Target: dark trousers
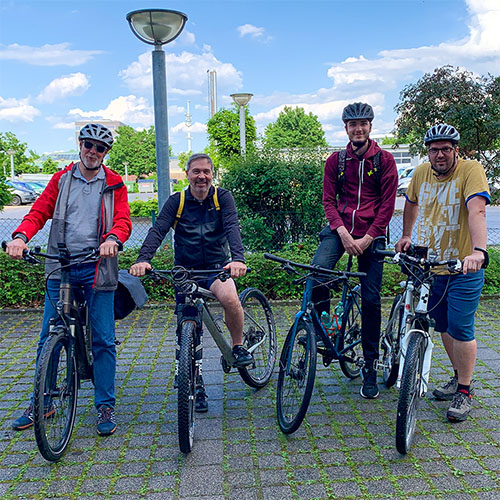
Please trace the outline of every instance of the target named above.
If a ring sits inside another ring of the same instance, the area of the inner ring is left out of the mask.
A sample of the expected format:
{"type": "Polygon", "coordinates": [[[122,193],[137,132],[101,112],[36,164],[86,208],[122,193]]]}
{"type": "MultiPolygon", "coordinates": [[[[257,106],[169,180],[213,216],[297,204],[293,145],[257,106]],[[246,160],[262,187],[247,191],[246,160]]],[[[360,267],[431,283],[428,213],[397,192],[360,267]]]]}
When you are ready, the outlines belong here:
{"type": "MultiPolygon", "coordinates": [[[[362,255],[358,256],[358,271],[366,273],[366,277],[361,278],[362,318],[362,347],[366,366],[373,366],[373,362],[379,358],[379,349],[381,318],[381,301],[380,297],[383,269],[383,263],[379,262],[380,258],[374,255],[370,246],[362,255]]],[[[325,268],[333,269],[345,251],[340,238],[336,231],[331,231],[327,226],[320,234],[320,244],[311,263],[325,268]]],[[[323,311],[329,312],[329,289],[325,286],[315,286],[312,295],[312,300],[316,304],[316,309],[319,314],[323,311]]]]}

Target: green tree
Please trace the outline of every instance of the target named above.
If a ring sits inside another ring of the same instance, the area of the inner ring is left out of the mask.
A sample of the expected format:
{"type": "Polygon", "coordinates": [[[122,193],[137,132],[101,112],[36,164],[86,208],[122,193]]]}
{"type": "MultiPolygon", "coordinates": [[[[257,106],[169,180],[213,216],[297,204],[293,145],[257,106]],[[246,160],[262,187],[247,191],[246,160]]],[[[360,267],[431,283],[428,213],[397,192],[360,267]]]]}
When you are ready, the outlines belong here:
{"type": "Polygon", "coordinates": [[[48,159],[44,161],[42,165],[42,173],[45,174],[53,174],[57,172],[58,172],[58,163],[50,158],[46,158],[48,159]]]}
{"type": "Polygon", "coordinates": [[[475,158],[483,164],[490,179],[500,175],[500,77],[491,75],[479,77],[470,72],[450,66],[444,66],[435,69],[433,73],[424,74],[416,83],[408,85],[401,91],[399,103],[395,107],[398,117],[395,124],[395,132],[398,140],[408,142],[412,153],[427,154],[423,142],[424,134],[432,125],[443,122],[453,125],[460,133],[461,138],[459,145],[461,155],[468,158],[475,158]]]}
{"type": "Polygon", "coordinates": [[[264,138],[264,143],[266,147],[279,149],[290,148],[303,148],[326,147],[328,146],[322,126],[317,116],[310,112],[306,114],[303,108],[299,107],[294,108],[285,106],[275,122],[268,124],[265,131],[264,138]]]}
{"type": "Polygon", "coordinates": [[[279,248],[289,243],[300,242],[310,239],[317,241],[316,237],[325,221],[321,203],[323,168],[324,158],[317,152],[295,151],[287,154],[265,149],[261,151],[255,151],[244,158],[235,157],[226,168],[222,180],[222,186],[230,190],[234,196],[240,220],[245,247],[250,250],[279,248]]]}
{"type": "MultiPolygon", "coordinates": [[[[208,135],[211,148],[215,149],[218,162],[227,163],[234,155],[240,155],[240,138],[239,115],[239,107],[235,104],[232,109],[221,109],[208,121],[207,126],[208,135]]],[[[245,107],[245,128],[246,148],[247,152],[251,152],[256,136],[256,130],[255,121],[248,111],[248,107],[245,107]]]]}
{"type": "Polygon", "coordinates": [[[185,170],[186,168],[188,158],[194,153],[191,151],[188,152],[182,152],[178,154],[179,167],[181,170],[185,170]]]}
{"type": "Polygon", "coordinates": [[[40,157],[32,150],[27,150],[27,144],[22,142],[11,132],[0,133],[0,170],[3,174],[4,170],[10,176],[10,155],[8,151],[14,150],[14,164],[15,174],[18,175],[24,173],[38,173],[39,169],[35,164],[35,160],[40,157]]]}

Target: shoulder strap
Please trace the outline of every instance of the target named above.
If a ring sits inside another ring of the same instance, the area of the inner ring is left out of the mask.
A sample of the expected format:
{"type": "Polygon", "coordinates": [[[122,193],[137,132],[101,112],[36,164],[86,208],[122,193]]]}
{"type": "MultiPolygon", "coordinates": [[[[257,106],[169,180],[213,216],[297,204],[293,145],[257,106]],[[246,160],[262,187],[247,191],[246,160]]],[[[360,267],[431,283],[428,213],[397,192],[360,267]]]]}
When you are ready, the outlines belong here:
{"type": "Polygon", "coordinates": [[[217,188],[218,187],[214,186],[214,191],[213,198],[215,209],[218,211],[220,211],[220,205],[218,199],[218,193],[217,188]]]}
{"type": "Polygon", "coordinates": [[[347,151],[345,149],[338,152],[338,156],[337,175],[337,194],[339,197],[342,192],[345,178],[346,158],[347,151]]]}
{"type": "Polygon", "coordinates": [[[374,157],[373,159],[374,173],[378,184],[380,185],[381,181],[381,157],[382,151],[378,151],[374,157]]]}
{"type": "Polygon", "coordinates": [[[181,217],[183,211],[185,200],[185,190],[181,190],[183,191],[180,191],[180,197],[179,204],[173,225],[173,226],[174,231],[181,217]]]}

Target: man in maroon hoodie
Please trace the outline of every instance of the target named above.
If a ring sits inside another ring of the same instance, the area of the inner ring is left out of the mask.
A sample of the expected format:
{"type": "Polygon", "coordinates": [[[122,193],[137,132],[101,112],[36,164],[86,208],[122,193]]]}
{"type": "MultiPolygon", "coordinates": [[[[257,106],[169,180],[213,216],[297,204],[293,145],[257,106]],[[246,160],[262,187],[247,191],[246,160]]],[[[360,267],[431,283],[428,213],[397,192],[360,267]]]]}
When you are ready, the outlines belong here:
{"type": "MultiPolygon", "coordinates": [[[[385,235],[386,229],[393,214],[398,180],[397,168],[393,157],[389,152],[382,150],[369,136],[372,129],[373,110],[370,105],[357,102],[344,107],[342,118],[349,141],[346,149],[342,152],[335,152],[326,160],[324,176],[323,197],[324,210],[329,223],[320,233],[320,243],[312,264],[333,269],[344,252],[358,258],[358,270],[367,274],[361,281],[362,311],[362,346],[365,363],[362,372],[363,383],[360,391],[361,397],[372,399],[379,395],[374,364],[378,361],[381,319],[381,306],[380,295],[383,265],[372,252],[371,243],[376,237],[385,235]]],[[[329,310],[328,289],[322,286],[313,288],[313,297],[318,313],[329,310]]]]}

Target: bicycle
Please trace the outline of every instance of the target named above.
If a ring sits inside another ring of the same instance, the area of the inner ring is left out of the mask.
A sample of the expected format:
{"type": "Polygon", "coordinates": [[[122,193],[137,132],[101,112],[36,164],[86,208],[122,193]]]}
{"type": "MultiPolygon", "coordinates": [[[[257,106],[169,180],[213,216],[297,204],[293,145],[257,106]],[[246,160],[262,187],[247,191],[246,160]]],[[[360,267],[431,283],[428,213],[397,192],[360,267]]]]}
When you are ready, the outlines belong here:
{"type": "MultiPolygon", "coordinates": [[[[58,244],[59,254],[43,254],[39,246],[23,252],[23,260],[33,264],[41,264],[40,257],[60,262],[61,273],[59,299],[55,307],[59,317],[50,319],[50,330],[37,362],[34,381],[33,404],[34,432],[38,448],[42,456],[49,461],[57,461],[61,459],[70,441],[75,421],[78,392],[82,380],[93,380],[92,332],[87,305],[81,289],[70,284],[69,266],[88,261],[99,256],[99,248],[88,249],[82,252],[71,254],[64,244],[58,244]]],[[[6,249],[6,242],[2,242],[2,248],[6,249]]]]}
{"type": "MultiPolygon", "coordinates": [[[[201,360],[196,361],[196,348],[201,346],[202,334],[202,325],[205,324],[221,353],[221,364],[224,372],[228,374],[236,362],[231,346],[210,310],[208,299],[216,300],[215,294],[197,284],[199,280],[215,277],[223,281],[230,278],[230,272],[224,269],[212,270],[190,270],[177,266],[170,270],[151,270],[146,273],[157,279],[168,278],[185,297],[185,303],[177,305],[177,313],[179,356],[176,372],[178,393],[178,438],[180,451],[187,454],[192,450],[194,439],[194,406],[196,390],[196,383],[201,360]]],[[[244,312],[243,346],[253,355],[253,364],[243,367],[238,367],[239,374],[246,384],[257,389],[264,387],[269,381],[273,372],[276,358],[277,346],[275,322],[271,308],[264,294],[256,288],[247,288],[239,296],[244,312]]]]}
{"type": "Polygon", "coordinates": [[[450,273],[460,272],[461,266],[460,260],[438,260],[434,257],[428,258],[428,247],[411,246],[408,253],[397,253],[387,250],[377,250],[378,255],[392,258],[392,262],[400,265],[407,278],[402,284],[404,291],[397,295],[393,302],[387,326],[381,338],[382,357],[377,366],[383,369],[385,382],[388,387],[397,383],[399,390],[396,424],[396,447],[399,453],[407,455],[412,442],[416,427],[419,402],[427,393],[431,363],[435,322],[429,315],[428,304],[434,274],[431,269],[446,266],[450,273]]]}
{"type": "Polygon", "coordinates": [[[280,358],[277,392],[277,418],[280,429],[286,434],[291,434],[299,428],[306,414],[313,393],[318,352],[322,357],[324,366],[329,366],[333,360],[338,360],[342,372],[350,379],[356,378],[364,364],[361,343],[361,308],[360,285],[353,285],[350,279],[364,277],[367,273],[351,272],[352,256],[349,257],[346,271],[338,271],[302,264],[265,253],[265,258],[280,263],[285,271],[301,276],[292,283],[299,284],[305,283],[305,288],[300,309],[287,335],[280,358]],[[316,311],[312,302],[312,291],[314,286],[328,286],[333,288],[342,282],[342,292],[340,301],[333,316],[334,327],[328,330],[316,311]],[[302,276],[299,270],[307,271],[302,276]]]}

